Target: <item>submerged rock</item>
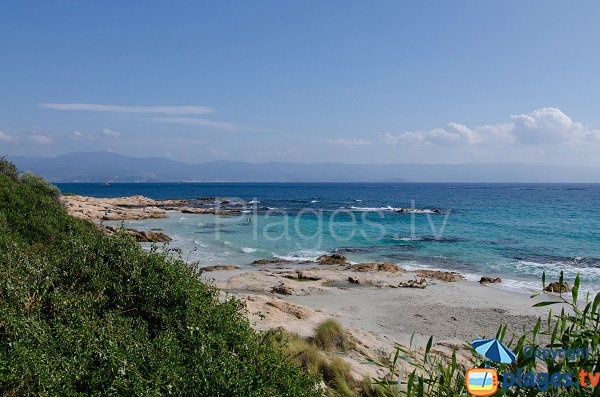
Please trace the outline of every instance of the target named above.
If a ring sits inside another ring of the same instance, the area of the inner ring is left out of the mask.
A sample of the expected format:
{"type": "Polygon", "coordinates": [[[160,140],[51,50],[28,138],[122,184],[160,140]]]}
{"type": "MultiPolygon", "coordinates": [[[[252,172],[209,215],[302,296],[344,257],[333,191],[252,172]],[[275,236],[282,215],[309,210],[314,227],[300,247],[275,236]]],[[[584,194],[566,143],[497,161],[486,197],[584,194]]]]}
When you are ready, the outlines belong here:
{"type": "Polygon", "coordinates": [[[180,208],[181,213],[199,214],[203,214],[226,215],[235,215],[240,214],[240,210],[229,210],[210,208],[187,207],[180,208]]]}
{"type": "Polygon", "coordinates": [[[316,261],[320,264],[325,265],[345,265],[349,264],[349,263],[348,259],[344,256],[339,254],[334,254],[330,255],[323,255],[319,257],[316,261]]]}
{"type": "Polygon", "coordinates": [[[226,270],[228,271],[241,269],[239,268],[241,267],[234,265],[215,265],[213,266],[207,266],[200,269],[207,272],[213,271],[226,270]]]}

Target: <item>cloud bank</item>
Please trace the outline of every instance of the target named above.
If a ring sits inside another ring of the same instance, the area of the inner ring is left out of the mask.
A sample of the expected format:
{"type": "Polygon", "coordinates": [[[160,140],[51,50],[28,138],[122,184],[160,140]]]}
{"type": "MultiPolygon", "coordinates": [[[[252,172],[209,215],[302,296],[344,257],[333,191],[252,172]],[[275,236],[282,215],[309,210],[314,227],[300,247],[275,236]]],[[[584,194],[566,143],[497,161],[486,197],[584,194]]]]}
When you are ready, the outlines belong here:
{"type": "Polygon", "coordinates": [[[547,107],[535,110],[529,113],[511,116],[510,121],[503,123],[470,127],[457,123],[449,123],[443,128],[438,128],[426,131],[408,131],[400,133],[386,133],[381,136],[385,143],[395,145],[423,145],[454,146],[507,146],[519,144],[526,145],[565,144],[576,145],[591,141],[600,143],[600,130],[586,128],[582,123],[574,121],[558,108],[547,107]]]}

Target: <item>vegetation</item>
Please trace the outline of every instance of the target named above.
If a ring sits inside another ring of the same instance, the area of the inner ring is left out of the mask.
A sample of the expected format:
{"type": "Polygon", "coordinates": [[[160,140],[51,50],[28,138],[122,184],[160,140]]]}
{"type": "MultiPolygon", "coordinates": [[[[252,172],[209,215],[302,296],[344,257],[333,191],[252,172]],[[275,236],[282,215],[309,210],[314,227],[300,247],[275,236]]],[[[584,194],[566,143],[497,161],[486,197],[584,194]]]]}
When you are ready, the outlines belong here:
{"type": "MultiPolygon", "coordinates": [[[[537,384],[531,387],[512,386],[505,389],[501,387],[495,396],[600,396],[600,383],[595,386],[579,387],[579,374],[582,370],[588,373],[600,373],[600,293],[593,298],[587,293],[584,302],[579,302],[579,275],[576,276],[570,299],[566,299],[562,293],[558,300],[537,303],[535,306],[539,307],[562,304],[561,313],[555,314],[550,311],[546,319],[540,319],[532,330],[520,336],[506,336],[507,326],[501,326],[495,337],[512,348],[517,355],[517,361],[511,364],[500,364],[487,362],[473,351],[473,361],[468,365],[457,364],[456,351],[449,361],[431,354],[432,338],[428,343],[423,354],[418,353],[415,348],[398,346],[394,354],[385,362],[372,363],[389,369],[390,375],[381,379],[374,379],[374,384],[378,385],[385,396],[432,396],[467,396],[465,385],[465,373],[470,368],[482,368],[488,365],[498,370],[500,386],[504,383],[504,375],[528,372],[536,373],[571,373],[573,386],[568,387],[565,381],[558,387],[552,386],[548,379],[536,379],[537,384]],[[551,356],[541,359],[525,352],[524,348],[563,349],[570,351],[587,349],[588,354],[557,359],[551,356]],[[410,364],[409,370],[402,364],[410,364]]],[[[559,281],[559,291],[563,289],[563,274],[559,281]]],[[[545,274],[542,283],[545,290],[545,274]]]]}
{"type": "Polygon", "coordinates": [[[353,347],[353,343],[345,332],[340,324],[336,320],[328,319],[318,325],[315,330],[314,341],[321,349],[328,350],[336,350],[344,352],[353,347]]]}
{"type": "Polygon", "coordinates": [[[193,268],[182,261],[157,250],[145,254],[125,232],[109,237],[94,225],[68,216],[57,199],[57,190],[36,175],[19,173],[13,165],[2,159],[0,163],[0,396],[38,395],[145,395],[254,396],[322,396],[316,379],[285,358],[264,335],[255,333],[243,316],[243,307],[238,300],[219,301],[218,291],[199,281],[193,268]]]}
{"type": "Polygon", "coordinates": [[[331,395],[354,396],[378,396],[377,387],[368,380],[358,381],[353,378],[349,364],[330,350],[337,349],[347,351],[351,346],[350,339],[340,324],[334,320],[325,320],[316,327],[314,336],[310,338],[304,338],[297,334],[280,329],[276,330],[272,333],[272,339],[274,346],[282,351],[295,363],[311,374],[323,379],[328,388],[331,395]]]}

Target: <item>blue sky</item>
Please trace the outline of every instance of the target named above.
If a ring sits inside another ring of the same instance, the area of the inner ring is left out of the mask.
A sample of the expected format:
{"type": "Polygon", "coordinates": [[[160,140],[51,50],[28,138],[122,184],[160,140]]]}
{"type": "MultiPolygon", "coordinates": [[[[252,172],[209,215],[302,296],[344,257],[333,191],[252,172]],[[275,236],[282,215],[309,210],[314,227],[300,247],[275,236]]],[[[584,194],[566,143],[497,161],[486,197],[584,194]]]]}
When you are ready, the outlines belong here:
{"type": "Polygon", "coordinates": [[[0,16],[0,153],[14,155],[53,155],[82,150],[108,150],[136,156],[158,156],[193,162],[217,160],[378,163],[457,163],[517,161],[600,166],[600,46],[600,2],[517,1],[472,1],[373,2],[335,1],[241,1],[237,2],[157,1],[110,1],[4,2],[0,16]]]}

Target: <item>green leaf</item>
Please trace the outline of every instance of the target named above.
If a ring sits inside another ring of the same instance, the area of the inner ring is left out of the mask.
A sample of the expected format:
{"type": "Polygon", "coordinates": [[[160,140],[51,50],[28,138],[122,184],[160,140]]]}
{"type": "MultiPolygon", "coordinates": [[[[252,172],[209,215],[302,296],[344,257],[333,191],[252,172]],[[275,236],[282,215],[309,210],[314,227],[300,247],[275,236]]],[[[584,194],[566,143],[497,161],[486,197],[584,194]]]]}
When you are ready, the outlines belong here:
{"type": "Polygon", "coordinates": [[[551,301],[546,301],[542,302],[539,302],[533,305],[533,307],[543,307],[560,303],[561,302],[551,301]]]}
{"type": "Polygon", "coordinates": [[[572,294],[573,304],[575,304],[576,305],[578,297],[578,293],[580,284],[580,276],[579,272],[578,272],[575,279],[573,288],[572,289],[572,294]]]}

